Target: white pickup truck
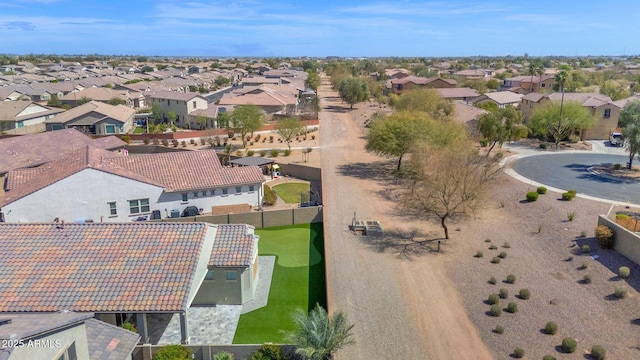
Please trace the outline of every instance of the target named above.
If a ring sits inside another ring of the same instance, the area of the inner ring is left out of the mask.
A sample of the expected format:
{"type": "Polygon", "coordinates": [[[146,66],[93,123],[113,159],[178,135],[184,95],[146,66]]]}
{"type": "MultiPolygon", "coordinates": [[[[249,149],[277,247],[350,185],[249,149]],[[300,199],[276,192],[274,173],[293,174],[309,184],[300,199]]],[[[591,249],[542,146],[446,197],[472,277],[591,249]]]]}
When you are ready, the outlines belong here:
{"type": "Polygon", "coordinates": [[[620,146],[618,147],[624,146],[624,139],[621,133],[617,132],[614,132],[610,134],[610,142],[611,146],[620,146]]]}

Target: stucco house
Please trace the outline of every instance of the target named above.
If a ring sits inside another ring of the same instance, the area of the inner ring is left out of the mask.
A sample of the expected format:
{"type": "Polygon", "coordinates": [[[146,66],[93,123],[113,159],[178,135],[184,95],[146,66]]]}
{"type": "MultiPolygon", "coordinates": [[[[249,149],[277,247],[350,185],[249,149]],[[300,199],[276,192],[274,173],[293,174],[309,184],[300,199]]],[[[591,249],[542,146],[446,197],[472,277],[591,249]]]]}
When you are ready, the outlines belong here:
{"type": "Polygon", "coordinates": [[[0,340],[3,344],[0,348],[0,360],[46,359],[105,360],[130,360],[134,349],[140,339],[139,335],[124,329],[95,319],[93,313],[78,313],[67,311],[57,312],[27,313],[0,313],[0,340]]]}
{"type": "MultiPolygon", "coordinates": [[[[618,121],[622,107],[611,100],[608,96],[597,93],[564,93],[564,102],[571,101],[580,103],[583,107],[587,108],[591,114],[595,117],[596,121],[595,125],[589,129],[585,129],[580,135],[582,139],[602,140],[609,139],[610,133],[615,131],[618,126],[618,121]]],[[[526,94],[522,99],[522,105],[520,109],[523,113],[523,118],[525,122],[529,120],[536,109],[551,101],[561,102],[562,97],[562,93],[541,94],[537,93],[526,94]]]]}
{"type": "Polygon", "coordinates": [[[455,101],[458,100],[463,101],[467,101],[477,97],[481,94],[474,89],[470,88],[440,88],[436,90],[440,96],[444,99],[455,101]]]}
{"type": "Polygon", "coordinates": [[[90,146],[85,146],[71,151],[59,158],[36,168],[18,169],[7,172],[5,184],[5,195],[0,201],[0,219],[10,223],[39,222],[50,222],[56,219],[65,221],[126,222],[145,219],[170,217],[182,214],[186,207],[195,207],[202,212],[212,212],[212,207],[245,204],[255,207],[262,206],[264,177],[259,167],[222,168],[215,150],[209,150],[126,156],[90,146]]]}
{"type": "Polygon", "coordinates": [[[172,111],[178,116],[175,122],[176,126],[193,126],[188,118],[189,114],[196,110],[204,110],[208,109],[208,102],[206,98],[196,93],[184,93],[172,91],[157,91],[146,95],[147,103],[150,107],[156,104],[162,108],[164,115],[165,121],[169,121],[168,113],[172,111]]]}
{"type": "Polygon", "coordinates": [[[52,131],[69,128],[75,128],[87,134],[100,135],[123,134],[129,133],[134,127],[133,118],[134,120],[135,110],[123,105],[116,106],[97,101],[91,101],[64,112],[55,117],[45,121],[46,127],[46,131],[52,131]]]}
{"type": "Polygon", "coordinates": [[[401,94],[407,91],[409,91],[415,88],[455,88],[457,84],[456,80],[450,79],[446,79],[435,77],[428,78],[409,75],[404,77],[390,80],[392,91],[396,94],[401,94]]]}
{"type": "Polygon", "coordinates": [[[510,91],[500,91],[496,92],[489,92],[469,100],[472,104],[476,105],[486,103],[492,103],[496,104],[500,108],[504,108],[508,106],[519,107],[521,102],[522,94],[515,93],[510,91]]]}
{"type": "Polygon", "coordinates": [[[31,101],[2,101],[0,104],[0,132],[5,132],[12,133],[11,130],[20,129],[25,133],[33,133],[42,131],[44,122],[65,111],[62,109],[54,108],[41,105],[31,101]]]}
{"type": "Polygon", "coordinates": [[[236,107],[235,106],[252,104],[261,108],[266,114],[268,119],[272,119],[274,114],[291,114],[296,112],[298,104],[298,97],[289,91],[290,87],[285,87],[281,93],[274,88],[261,86],[261,87],[252,88],[248,91],[244,91],[231,93],[225,93],[219,101],[220,106],[236,107]]]}
{"type": "Polygon", "coordinates": [[[150,340],[147,319],[148,314],[167,313],[179,317],[182,343],[189,343],[189,309],[196,305],[241,304],[253,298],[258,280],[258,237],[250,225],[216,225],[204,223],[146,223],[103,223],[67,224],[63,223],[33,224],[0,224],[0,276],[3,280],[0,295],[0,313],[28,312],[33,314],[66,311],[95,314],[96,319],[115,325],[128,321],[134,323],[145,344],[150,340]]]}
{"type": "Polygon", "coordinates": [[[555,75],[545,74],[541,76],[524,76],[520,81],[520,87],[527,92],[531,92],[544,93],[553,92],[553,88],[555,85],[555,75]]]}

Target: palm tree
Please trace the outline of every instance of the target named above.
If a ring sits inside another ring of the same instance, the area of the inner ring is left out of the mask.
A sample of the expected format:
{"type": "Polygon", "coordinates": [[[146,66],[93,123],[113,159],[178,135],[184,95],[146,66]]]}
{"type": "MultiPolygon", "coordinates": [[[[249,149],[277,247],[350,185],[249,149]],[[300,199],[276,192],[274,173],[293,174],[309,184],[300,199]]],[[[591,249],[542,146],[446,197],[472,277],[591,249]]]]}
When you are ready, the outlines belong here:
{"type": "Polygon", "coordinates": [[[568,79],[568,74],[566,70],[560,70],[555,76],[555,81],[558,85],[561,91],[561,101],[559,115],[559,119],[557,127],[555,130],[556,134],[556,151],[559,143],[564,136],[563,136],[569,129],[563,129],[562,124],[563,107],[564,99],[564,91],[566,83],[568,79]]]}
{"type": "Polygon", "coordinates": [[[541,88],[542,81],[542,77],[545,73],[545,70],[544,65],[541,64],[538,68],[537,71],[538,76],[539,74],[538,92],[540,92],[541,88]]]}
{"type": "Polygon", "coordinates": [[[300,309],[296,310],[292,315],[295,328],[293,331],[285,333],[285,340],[297,346],[296,352],[308,360],[326,360],[331,359],[332,355],[337,351],[348,345],[354,344],[351,331],[354,325],[348,323],[345,313],[340,312],[334,313],[331,317],[318,303],[316,306],[308,315],[304,310],[300,309]]]}
{"type": "Polygon", "coordinates": [[[535,74],[537,74],[539,66],[533,61],[531,61],[529,65],[529,74],[531,75],[530,84],[529,93],[533,92],[533,78],[535,74]]]}

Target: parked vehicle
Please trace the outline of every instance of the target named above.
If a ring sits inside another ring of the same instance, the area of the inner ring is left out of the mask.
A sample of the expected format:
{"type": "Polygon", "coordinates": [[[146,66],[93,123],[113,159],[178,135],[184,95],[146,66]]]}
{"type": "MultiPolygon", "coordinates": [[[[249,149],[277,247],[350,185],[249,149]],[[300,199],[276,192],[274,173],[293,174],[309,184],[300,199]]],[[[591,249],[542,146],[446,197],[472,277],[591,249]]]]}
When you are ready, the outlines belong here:
{"type": "Polygon", "coordinates": [[[617,132],[614,132],[610,134],[610,144],[613,146],[624,146],[624,139],[621,133],[617,132]]]}

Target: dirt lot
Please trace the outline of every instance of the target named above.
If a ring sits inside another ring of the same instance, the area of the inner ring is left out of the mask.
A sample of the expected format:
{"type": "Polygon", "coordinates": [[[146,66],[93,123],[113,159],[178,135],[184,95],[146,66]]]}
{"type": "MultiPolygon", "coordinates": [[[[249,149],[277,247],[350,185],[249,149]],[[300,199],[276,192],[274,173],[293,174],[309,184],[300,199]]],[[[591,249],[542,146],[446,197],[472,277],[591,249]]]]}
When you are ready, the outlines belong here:
{"type": "Polygon", "coordinates": [[[358,344],[339,353],[338,359],[510,359],[515,348],[520,347],[526,351],[526,358],[539,359],[547,353],[559,359],[586,359],[592,345],[604,345],[609,359],[640,359],[640,295],[640,268],[613,251],[599,249],[593,236],[597,214],[607,212],[608,204],[577,198],[570,202],[558,200],[559,194],[549,192],[534,203],[523,202],[524,194],[533,189],[505,175],[487,197],[486,205],[474,218],[451,226],[453,239],[441,242],[441,252],[436,252],[437,242],[412,246],[411,229],[418,229],[414,240],[435,239],[442,236],[440,228],[433,224],[406,219],[397,208],[397,194],[402,190],[388,174],[394,163],[364,152],[363,125],[366,114],[380,109],[374,105],[360,105],[352,112],[345,109],[334,93],[323,87],[319,93],[325,110],[321,115],[322,159],[325,182],[327,261],[331,310],[344,310],[356,325],[355,331],[358,344]],[[360,219],[379,219],[388,235],[380,239],[354,236],[347,228],[355,210],[360,219]],[[513,314],[504,311],[501,317],[488,316],[487,296],[507,288],[509,296],[500,302],[503,308],[511,301],[518,303],[519,312],[513,314]],[[578,350],[572,354],[561,353],[559,347],[564,337],[572,337],[578,340],[578,350]],[[559,328],[557,336],[546,335],[541,330],[548,321],[556,322],[559,328]],[[632,277],[627,280],[618,279],[617,271],[620,266],[630,266],[632,277]],[[612,295],[619,285],[628,288],[629,297],[618,300],[612,295]],[[516,296],[522,287],[531,290],[531,299],[523,300],[516,296]],[[498,265],[489,261],[503,250],[507,255],[498,265]],[[585,243],[591,246],[595,260],[580,251],[585,243]],[[508,273],[516,276],[515,284],[503,283],[508,273]],[[506,329],[502,335],[492,331],[498,324],[506,329]],[[582,282],[585,273],[594,279],[590,285],[582,282]],[[479,249],[484,253],[482,258],[473,257],[479,249]],[[499,282],[495,285],[487,283],[492,276],[499,282]],[[491,243],[498,249],[489,250],[491,243]],[[584,261],[588,268],[581,269],[584,261]]]}

